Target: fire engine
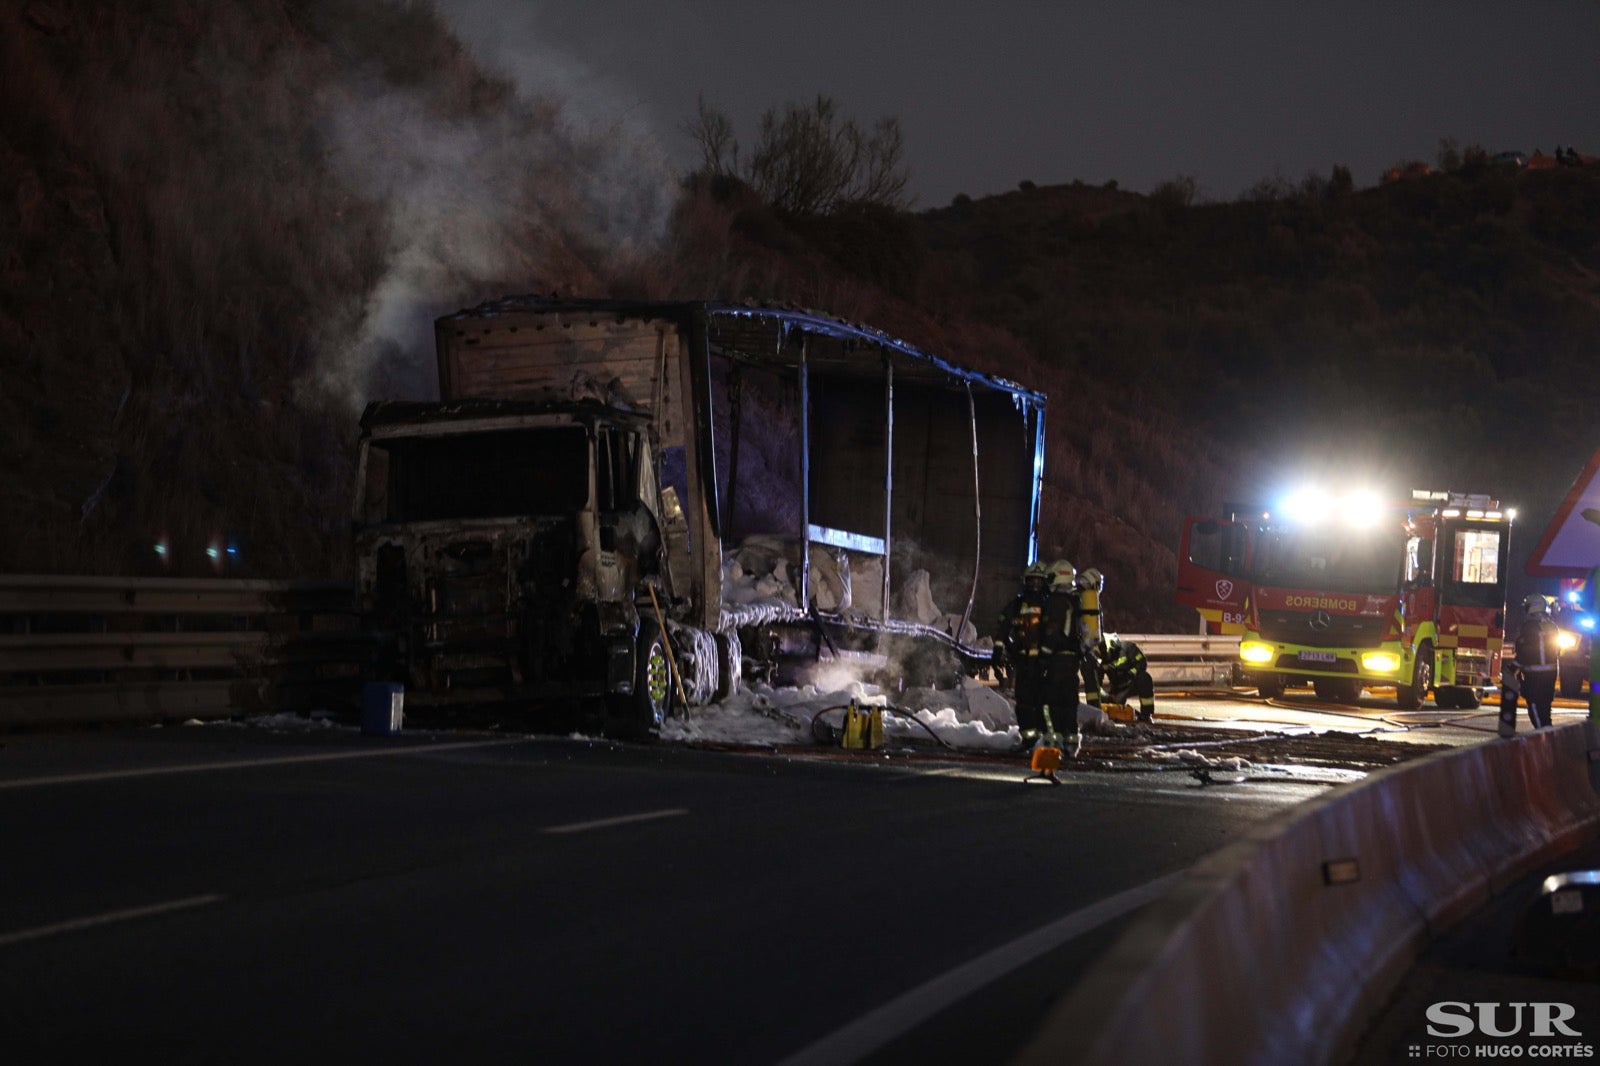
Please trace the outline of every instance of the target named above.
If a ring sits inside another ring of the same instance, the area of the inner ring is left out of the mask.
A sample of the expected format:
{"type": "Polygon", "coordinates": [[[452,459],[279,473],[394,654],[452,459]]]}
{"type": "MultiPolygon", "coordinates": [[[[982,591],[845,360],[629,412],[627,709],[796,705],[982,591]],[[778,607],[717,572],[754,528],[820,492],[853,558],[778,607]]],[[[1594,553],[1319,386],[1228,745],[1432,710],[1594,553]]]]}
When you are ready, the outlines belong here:
{"type": "Polygon", "coordinates": [[[1485,495],[1414,489],[1408,502],[1388,503],[1370,492],[1342,497],[1302,492],[1277,509],[1238,504],[1225,505],[1223,518],[1189,517],[1182,537],[1176,601],[1197,608],[1209,632],[1238,634],[1241,673],[1265,698],[1279,697],[1287,686],[1310,683],[1319,699],[1343,702],[1357,701],[1366,687],[1394,687],[1399,708],[1415,709],[1432,693],[1439,707],[1477,708],[1485,689],[1497,684],[1505,622],[1505,594],[1510,533],[1515,514],[1485,495]]]}

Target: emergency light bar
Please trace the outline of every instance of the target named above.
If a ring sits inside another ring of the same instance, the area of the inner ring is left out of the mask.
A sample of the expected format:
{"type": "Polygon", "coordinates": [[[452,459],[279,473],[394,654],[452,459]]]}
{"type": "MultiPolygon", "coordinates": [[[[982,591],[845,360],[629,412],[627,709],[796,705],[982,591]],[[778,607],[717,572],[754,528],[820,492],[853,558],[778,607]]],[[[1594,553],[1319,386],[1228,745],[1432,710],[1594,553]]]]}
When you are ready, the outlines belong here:
{"type": "Polygon", "coordinates": [[[1376,525],[1392,508],[1386,507],[1379,495],[1370,489],[1356,490],[1337,497],[1321,490],[1306,489],[1290,494],[1277,511],[1290,522],[1311,523],[1335,520],[1350,526],[1365,527],[1376,525]]]}

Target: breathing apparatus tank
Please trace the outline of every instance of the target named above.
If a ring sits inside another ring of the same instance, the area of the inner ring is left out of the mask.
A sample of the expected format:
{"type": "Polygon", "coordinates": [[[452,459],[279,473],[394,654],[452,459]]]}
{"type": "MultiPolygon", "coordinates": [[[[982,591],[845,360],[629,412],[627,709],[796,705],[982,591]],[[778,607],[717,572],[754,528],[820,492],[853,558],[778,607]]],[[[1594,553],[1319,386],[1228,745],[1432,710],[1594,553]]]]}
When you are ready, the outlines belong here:
{"type": "Polygon", "coordinates": [[[1100,615],[1100,593],[1103,588],[1104,576],[1096,569],[1090,568],[1078,573],[1076,580],[1079,592],[1079,634],[1081,645],[1087,653],[1097,650],[1102,638],[1100,615]]]}

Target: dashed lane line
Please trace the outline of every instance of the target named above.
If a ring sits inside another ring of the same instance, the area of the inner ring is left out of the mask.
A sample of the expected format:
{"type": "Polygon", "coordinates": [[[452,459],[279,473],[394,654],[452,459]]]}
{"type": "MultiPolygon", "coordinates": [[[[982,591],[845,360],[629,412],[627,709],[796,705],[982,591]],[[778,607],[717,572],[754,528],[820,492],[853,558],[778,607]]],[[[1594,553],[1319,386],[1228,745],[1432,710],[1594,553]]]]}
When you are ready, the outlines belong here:
{"type": "Polygon", "coordinates": [[[626,815],[575,823],[546,827],[541,831],[546,834],[571,834],[689,814],[688,809],[674,808],[626,815]]]}
{"type": "Polygon", "coordinates": [[[219,894],[205,894],[156,904],[104,913],[0,935],[0,947],[115,923],[204,906],[221,901],[224,897],[219,894]]]}
{"type": "Polygon", "coordinates": [[[100,782],[179,774],[325,762],[378,757],[411,755],[527,743],[529,738],[519,737],[492,740],[374,748],[303,755],[220,761],[170,766],[47,776],[0,781],[0,791],[39,787],[100,782]]]}
{"type": "Polygon", "coordinates": [[[904,993],[782,1061],[779,1066],[841,1066],[861,1060],[971,994],[1066,943],[1155,900],[1188,871],[1178,871],[1094,903],[1012,941],[904,993]]]}

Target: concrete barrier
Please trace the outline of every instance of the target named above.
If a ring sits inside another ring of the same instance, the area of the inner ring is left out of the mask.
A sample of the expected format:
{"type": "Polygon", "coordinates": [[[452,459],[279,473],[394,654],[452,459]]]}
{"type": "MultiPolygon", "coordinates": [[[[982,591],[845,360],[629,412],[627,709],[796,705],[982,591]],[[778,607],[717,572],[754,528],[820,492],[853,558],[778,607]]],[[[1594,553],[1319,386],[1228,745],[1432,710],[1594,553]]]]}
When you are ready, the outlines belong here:
{"type": "Polygon", "coordinates": [[[1600,795],[1592,782],[1588,751],[1600,748],[1594,726],[1585,722],[1448,752],[1387,769],[1264,824],[1240,841],[1212,855],[1144,912],[1059,1004],[1017,1062],[1025,1064],[1327,1063],[1341,1060],[1427,943],[1529,870],[1571,849],[1600,829],[1600,795]]]}

